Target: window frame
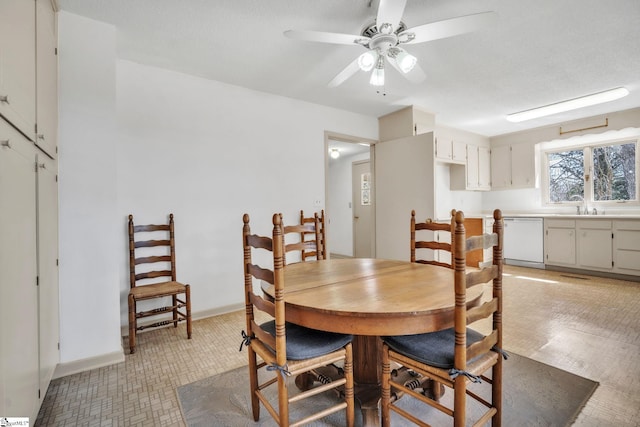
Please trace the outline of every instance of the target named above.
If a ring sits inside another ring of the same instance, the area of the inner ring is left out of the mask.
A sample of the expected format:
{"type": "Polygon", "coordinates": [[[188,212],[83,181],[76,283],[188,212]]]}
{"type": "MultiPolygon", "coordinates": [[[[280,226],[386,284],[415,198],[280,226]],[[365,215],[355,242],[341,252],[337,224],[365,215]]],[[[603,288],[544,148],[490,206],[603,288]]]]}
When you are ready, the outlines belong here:
{"type": "Polygon", "coordinates": [[[640,170],[640,153],[637,151],[640,146],[640,135],[636,134],[628,137],[623,137],[587,142],[577,141],[573,143],[562,143],[552,147],[552,142],[542,144],[540,152],[541,159],[542,196],[544,205],[548,207],[571,207],[571,206],[595,208],[602,208],[616,206],[636,206],[640,205],[640,183],[638,177],[638,173],[640,170]],[[594,187],[593,172],[594,168],[593,157],[593,150],[600,147],[625,144],[626,143],[635,143],[635,171],[636,175],[635,190],[635,200],[610,200],[598,201],[594,200],[594,187]],[[583,150],[583,157],[584,165],[583,172],[584,194],[584,200],[552,202],[550,195],[549,154],[570,151],[575,150],[583,150]],[[589,180],[585,181],[585,175],[589,175],[589,180]]]}

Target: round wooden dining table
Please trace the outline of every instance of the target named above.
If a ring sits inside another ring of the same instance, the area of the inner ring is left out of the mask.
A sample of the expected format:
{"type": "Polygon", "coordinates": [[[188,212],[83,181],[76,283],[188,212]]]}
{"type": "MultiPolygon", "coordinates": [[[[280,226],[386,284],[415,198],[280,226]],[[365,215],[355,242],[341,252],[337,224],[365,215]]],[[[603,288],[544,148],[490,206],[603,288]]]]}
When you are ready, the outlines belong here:
{"type": "MultiPolygon", "coordinates": [[[[354,335],[354,380],[356,384],[356,397],[360,403],[363,414],[364,425],[379,425],[378,405],[380,394],[381,356],[381,336],[392,335],[405,335],[431,332],[452,327],[454,323],[454,271],[443,267],[395,260],[375,259],[331,259],[312,262],[303,262],[287,265],[284,269],[285,292],[284,293],[286,320],[310,328],[354,335]]],[[[482,297],[482,290],[473,290],[467,294],[467,305],[476,305],[482,297]]],[[[273,297],[273,287],[265,284],[262,291],[273,297]]]]}

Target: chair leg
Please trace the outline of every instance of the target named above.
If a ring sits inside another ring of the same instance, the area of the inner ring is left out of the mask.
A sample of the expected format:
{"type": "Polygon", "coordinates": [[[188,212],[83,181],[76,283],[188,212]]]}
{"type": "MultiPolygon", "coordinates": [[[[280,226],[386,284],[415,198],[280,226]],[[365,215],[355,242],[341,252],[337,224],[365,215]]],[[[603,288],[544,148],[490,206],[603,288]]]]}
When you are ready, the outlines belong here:
{"type": "Polygon", "coordinates": [[[382,356],[382,375],[381,398],[381,413],[382,421],[381,423],[382,427],[390,427],[390,411],[389,407],[390,403],[390,393],[391,389],[390,384],[390,377],[391,373],[390,366],[390,362],[387,345],[383,343],[382,356]]]}
{"type": "Polygon", "coordinates": [[[129,338],[130,354],[135,354],[136,336],[137,327],[136,316],[136,304],[134,296],[130,293],[128,296],[128,307],[129,329],[129,338]]]}
{"type": "Polygon", "coordinates": [[[343,370],[346,381],[345,388],[345,399],[347,404],[346,415],[347,427],[353,427],[354,423],[355,415],[354,390],[353,384],[354,380],[353,375],[353,355],[352,344],[348,344],[345,348],[346,354],[343,370]]]}
{"type": "Polygon", "coordinates": [[[503,357],[499,356],[497,361],[492,370],[492,405],[496,408],[497,412],[492,419],[492,427],[501,427],[502,403],[502,358],[503,357]]]}
{"type": "Polygon", "coordinates": [[[192,328],[191,307],[190,290],[190,286],[188,283],[185,287],[185,293],[186,311],[187,333],[188,339],[191,339],[192,335],[192,328]]]}
{"type": "Polygon", "coordinates": [[[178,324],[178,316],[177,299],[177,295],[175,294],[173,295],[172,296],[172,308],[173,306],[172,312],[174,328],[177,328],[178,324]]]}
{"type": "Polygon", "coordinates": [[[466,423],[466,382],[467,380],[465,376],[459,375],[454,381],[454,427],[464,427],[466,423]]]}
{"type": "Polygon", "coordinates": [[[257,360],[255,351],[251,347],[251,345],[248,346],[249,362],[249,367],[250,391],[252,410],[253,419],[257,422],[260,417],[260,402],[256,394],[259,386],[258,383],[257,360]]]}
{"type": "Polygon", "coordinates": [[[287,379],[278,373],[276,373],[277,378],[278,396],[278,413],[280,421],[278,426],[289,426],[290,421],[289,418],[289,395],[288,388],[287,379]]]}

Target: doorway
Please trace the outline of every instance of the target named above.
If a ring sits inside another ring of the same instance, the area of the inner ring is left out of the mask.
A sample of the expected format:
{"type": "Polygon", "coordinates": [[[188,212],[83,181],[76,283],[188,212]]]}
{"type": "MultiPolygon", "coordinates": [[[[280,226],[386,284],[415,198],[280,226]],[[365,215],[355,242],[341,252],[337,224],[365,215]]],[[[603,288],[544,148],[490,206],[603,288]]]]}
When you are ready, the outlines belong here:
{"type": "MultiPolygon", "coordinates": [[[[350,258],[356,256],[356,245],[361,246],[361,242],[371,248],[375,245],[375,223],[374,219],[375,203],[373,195],[373,140],[325,132],[325,198],[326,202],[325,211],[327,218],[327,246],[329,258],[350,258]],[[354,174],[360,175],[360,172],[354,172],[354,163],[366,164],[369,174],[368,211],[364,215],[370,212],[371,221],[360,221],[360,225],[356,226],[356,216],[362,217],[363,213],[355,214],[360,206],[356,206],[354,193],[357,193],[357,199],[360,204],[361,190],[354,191],[354,174]],[[330,156],[333,150],[334,157],[330,156]]],[[[357,256],[366,257],[375,257],[374,251],[363,252],[359,250],[357,256]]]]}

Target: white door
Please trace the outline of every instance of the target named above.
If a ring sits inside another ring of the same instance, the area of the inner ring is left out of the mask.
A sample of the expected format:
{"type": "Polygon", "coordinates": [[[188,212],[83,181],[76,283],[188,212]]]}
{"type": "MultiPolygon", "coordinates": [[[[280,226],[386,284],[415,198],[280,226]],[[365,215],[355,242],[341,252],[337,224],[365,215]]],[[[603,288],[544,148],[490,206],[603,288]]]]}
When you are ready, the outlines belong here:
{"type": "Polygon", "coordinates": [[[353,232],[354,258],[369,258],[373,257],[372,245],[373,225],[372,215],[373,207],[372,194],[373,196],[372,179],[369,160],[368,161],[354,162],[352,166],[353,221],[353,232]]]}

